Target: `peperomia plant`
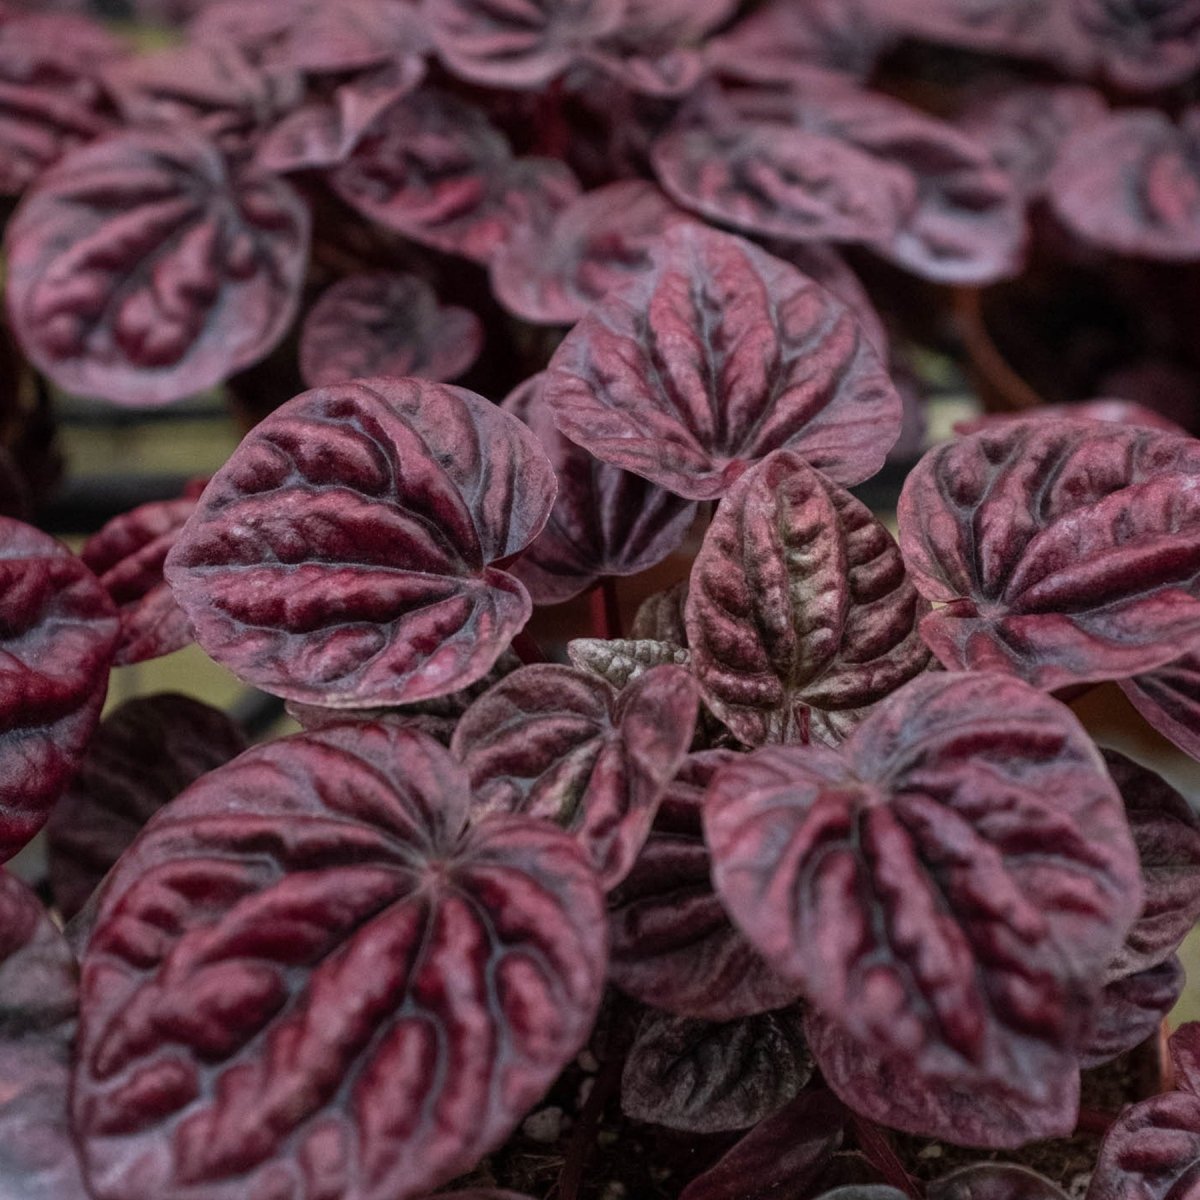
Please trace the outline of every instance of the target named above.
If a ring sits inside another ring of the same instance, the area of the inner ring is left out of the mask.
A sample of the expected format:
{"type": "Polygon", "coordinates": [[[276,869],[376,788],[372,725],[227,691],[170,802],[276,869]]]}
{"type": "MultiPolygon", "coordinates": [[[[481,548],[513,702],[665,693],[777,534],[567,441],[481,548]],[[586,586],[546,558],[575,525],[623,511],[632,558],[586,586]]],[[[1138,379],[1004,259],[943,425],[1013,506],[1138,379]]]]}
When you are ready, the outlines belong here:
{"type": "MultiPolygon", "coordinates": [[[[149,54],[81,15],[0,9],[0,184],[19,199],[7,224],[0,474],[0,859],[45,854],[36,889],[0,872],[0,1198],[82,1200],[1063,1200],[1079,1182],[1029,1146],[1084,1146],[1091,1200],[1193,1200],[1200,1192],[1200,1022],[1160,1036],[1187,983],[1181,948],[1200,918],[1200,814],[1160,762],[1098,741],[1071,705],[1100,686],[1127,697],[1126,718],[1200,760],[1200,445],[1195,411],[1156,408],[1146,391],[975,419],[919,457],[928,347],[992,285],[1038,285],[1039,256],[1146,284],[1118,254],[1176,263],[1200,258],[1191,73],[1200,68],[1200,14],[1194,3],[714,0],[142,0],[140,11],[187,26],[149,54]],[[225,384],[246,427],[216,472],[99,520],[75,553],[38,526],[57,463],[47,423],[62,393],[157,409],[225,384]],[[101,717],[111,672],[193,645],[292,715],[299,732],[251,737],[232,716],[184,695],[138,696],[101,717]],[[890,463],[906,474],[893,529],[861,489],[890,463]]],[[[1175,324],[1150,319],[1160,352],[1180,350],[1175,324]]],[[[1146,379],[1143,346],[1116,366],[1146,379]]]]}

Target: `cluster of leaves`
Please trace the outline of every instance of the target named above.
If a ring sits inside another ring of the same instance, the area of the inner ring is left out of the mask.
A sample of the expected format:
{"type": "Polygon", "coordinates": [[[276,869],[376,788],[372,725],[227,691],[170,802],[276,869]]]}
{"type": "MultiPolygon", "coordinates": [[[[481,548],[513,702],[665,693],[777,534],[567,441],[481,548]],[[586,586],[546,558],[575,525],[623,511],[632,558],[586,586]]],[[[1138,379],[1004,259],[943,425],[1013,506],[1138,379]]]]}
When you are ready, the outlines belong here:
{"type": "MultiPolygon", "coordinates": [[[[926,453],[907,477],[895,537],[849,489],[875,476],[901,437],[905,413],[883,320],[833,245],[855,245],[932,283],[985,284],[1017,271],[1035,201],[1095,248],[1200,258],[1188,116],[1170,127],[1069,84],[993,97],[955,124],[866,84],[892,43],[913,36],[1041,60],[1128,89],[1169,87],[1200,65],[1200,12],[1185,4],[671,0],[215,0],[195,7],[185,42],[139,57],[82,17],[0,13],[0,178],[22,197],[6,229],[11,329],[34,367],[61,388],[135,406],[161,405],[223,382],[283,345],[311,387],[269,409],[215,476],[111,520],[75,554],[18,517],[0,516],[0,856],[9,860],[45,826],[55,927],[32,890],[0,873],[0,1187],[33,1200],[416,1200],[448,1184],[457,1200],[514,1200],[475,1175],[596,1034],[628,1119],[698,1135],[741,1135],[681,1184],[683,1200],[915,1195],[882,1127],[997,1151],[1076,1130],[1082,1071],[1132,1050],[1155,1032],[1185,986],[1177,949],[1200,917],[1200,815],[1150,768],[1094,743],[1064,700],[1109,680],[1182,752],[1200,759],[1200,444],[1159,414],[1112,402],[980,424],[926,453]],[[165,655],[194,641],[242,680],[286,701],[303,732],[251,747],[227,716],[180,696],[136,700],[99,721],[111,668],[165,655]],[[625,633],[609,616],[550,663],[526,630],[533,611],[661,565],[693,532],[700,545],[681,582],[646,601],[625,633]]],[[[1200,1177],[1200,1033],[1188,1026],[1173,1041],[1176,1087],[1111,1116],[1089,1200],[1178,1200],[1200,1177]]],[[[1055,1182],[993,1163],[931,1183],[928,1200],[1063,1200],[1055,1182]]],[[[582,1113],[558,1195],[576,1200],[590,1124],[582,1113]]]]}

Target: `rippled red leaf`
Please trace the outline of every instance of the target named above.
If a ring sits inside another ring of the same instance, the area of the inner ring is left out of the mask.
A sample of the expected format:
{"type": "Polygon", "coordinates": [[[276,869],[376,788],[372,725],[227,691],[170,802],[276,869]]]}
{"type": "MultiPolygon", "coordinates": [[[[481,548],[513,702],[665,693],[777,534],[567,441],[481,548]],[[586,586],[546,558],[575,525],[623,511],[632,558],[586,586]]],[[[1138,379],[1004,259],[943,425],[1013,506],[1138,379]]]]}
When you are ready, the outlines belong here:
{"type": "Polygon", "coordinates": [[[1009,413],[988,413],[955,423],[954,431],[959,437],[1028,420],[1032,418],[1045,419],[1071,418],[1112,422],[1116,424],[1157,430],[1188,436],[1183,428],[1160,413],[1141,404],[1120,399],[1098,399],[1085,402],[1042,405],[1032,411],[1009,413]]]}
{"type": "Polygon", "coordinates": [[[257,0],[248,6],[239,0],[212,0],[200,11],[188,30],[194,42],[227,42],[239,47],[267,66],[293,68],[315,74],[339,73],[376,66],[423,50],[427,42],[422,24],[407,0],[279,0],[257,0]]]}
{"type": "Polygon", "coordinates": [[[1167,663],[1200,629],[1200,442],[1159,432],[1099,423],[1032,419],[973,435],[929,451],[909,475],[899,502],[900,545],[916,586],[930,600],[944,605],[922,620],[921,633],[946,667],[1009,671],[1047,690],[1083,681],[1123,677],[1167,663]]]}
{"type": "Polygon", "coordinates": [[[855,1054],[873,1058],[907,1082],[903,1100],[867,1073],[848,1080],[824,1033],[812,1045],[827,1082],[852,1106],[896,1128],[954,1140],[975,1140],[953,1121],[915,1119],[911,1110],[942,1086],[983,1100],[999,1097],[1045,1119],[1014,1137],[996,1122],[983,1145],[1007,1145],[1072,1129],[1075,1103],[1059,1104],[1060,1089],[1069,1086],[1104,970],[1132,924],[1141,904],[1138,861],[1117,791],[1086,733],[1066,707],[1007,675],[932,673],[909,683],[859,725],[839,752],[823,747],[772,747],[733,761],[718,771],[707,792],[703,818],[717,890],[733,918],[772,966],[801,985],[814,1009],[855,1054]],[[863,1110],[863,1086],[879,1093],[863,1110]]]}
{"type": "Polygon", "coordinates": [[[625,0],[426,0],[421,9],[441,58],[451,72],[471,82],[492,86],[533,89],[547,84],[570,67],[581,52],[619,27],[624,16],[625,0]]]}
{"type": "Polygon", "coordinates": [[[571,640],[567,646],[568,657],[572,665],[578,669],[598,676],[620,690],[656,666],[666,665],[687,666],[691,659],[687,650],[673,643],[642,639],[587,639],[571,640]]]}
{"type": "Polygon", "coordinates": [[[191,626],[163,577],[163,564],[182,527],[195,508],[205,481],[198,481],[176,500],[149,502],[110,520],[84,543],[80,558],[96,575],[118,609],[121,628],[113,663],[120,666],[144,661],[177,651],[192,642],[191,626]]]}
{"type": "Polygon", "coordinates": [[[1056,214],[1070,230],[1091,244],[1118,253],[1165,260],[1191,261],[1200,258],[1200,167],[1196,167],[1200,145],[1200,108],[1187,108],[1177,123],[1161,112],[1148,109],[1126,109],[1080,131],[1066,141],[1045,185],[1056,214]]]}
{"type": "Polygon", "coordinates": [[[801,1012],[794,1007],[718,1023],[678,1017],[652,1010],[643,1016],[626,1059],[620,1090],[623,1113],[633,1119],[694,1133],[710,1133],[751,1127],[785,1106],[809,1082],[813,1065],[804,1039],[801,1012]]]}
{"type": "Polygon", "coordinates": [[[1058,1185],[1037,1172],[1026,1167],[1007,1163],[976,1163],[955,1170],[930,1183],[925,1191],[929,1200],[1067,1200],[1066,1194],[1058,1185]]]}
{"type": "Polygon", "coordinates": [[[431,738],[382,723],[340,726],[259,746],[195,784],[146,828],[106,885],[83,967],[83,1001],[72,1109],[90,1185],[101,1200],[180,1200],[199,1191],[212,1200],[292,1190],[384,1200],[408,1200],[459,1174],[503,1140],[583,1042],[599,1005],[605,955],[601,894],[572,839],[543,822],[499,815],[466,828],[470,796],[465,774],[431,738]],[[177,914],[166,929],[154,923],[164,910],[177,914]]]}
{"type": "Polygon", "coordinates": [[[604,577],[632,575],[651,568],[679,548],[695,518],[696,506],[632,474],[600,461],[559,433],[541,394],[544,376],[535,376],[505,400],[505,409],[525,422],[537,436],[555,470],[559,483],[555,504],[544,529],[510,570],[527,588],[536,604],[552,604],[566,601],[604,577]]]}
{"type": "Polygon", "coordinates": [[[1158,668],[1121,682],[1120,686],[1133,705],[1156,730],[1193,758],[1200,760],[1200,651],[1193,651],[1158,668]]]}
{"type": "Polygon", "coordinates": [[[86,1195],[68,1120],[69,1057],[77,1010],[76,964],[66,942],[34,894],[14,876],[0,871],[0,1010],[4,1017],[0,1037],[0,1075],[4,1085],[0,1101],[0,1193],[18,1200],[81,1200],[86,1195]]]}
{"type": "Polygon", "coordinates": [[[306,267],[310,219],[305,204],[286,182],[253,170],[235,171],[203,136],[180,126],[119,132],[84,147],[47,172],[25,198],[7,229],[9,313],[23,348],[37,366],[63,389],[137,406],[163,404],[209,387],[268,353],[290,325],[306,267]]]}
{"type": "Polygon", "coordinates": [[[0,681],[0,863],[10,858],[42,827],[51,806],[73,775],[100,716],[119,625],[112,603],[92,572],[60,543],[40,531],[9,518],[0,518],[0,593],[5,597],[0,637],[5,666],[0,681]]]}
{"type": "Polygon", "coordinates": [[[650,254],[671,219],[682,216],[657,188],[641,179],[611,183],[578,196],[559,212],[548,231],[532,226],[520,227],[490,261],[490,278],[496,298],[510,311],[523,319],[542,324],[571,324],[580,319],[597,300],[636,272],[649,266],[650,254]]]}
{"type": "Polygon", "coordinates": [[[717,750],[690,754],[662,799],[653,828],[631,873],[612,895],[610,909],[611,979],[619,988],[640,1001],[676,1014],[712,1021],[725,1021],[785,1006],[795,999],[798,989],[771,970],[756,951],[733,926],[713,890],[709,855],[704,842],[701,819],[704,792],[716,769],[735,758],[731,751],[717,750]]]}
{"type": "Polygon", "coordinates": [[[1163,1021],[1178,1002],[1186,982],[1186,973],[1178,957],[1173,956],[1153,967],[1115,980],[1106,985],[1101,994],[1092,1029],[1080,1054],[1080,1065],[1085,1068],[1101,1065],[1133,1049],[1159,1032],[1163,1021]]]}
{"type": "Polygon", "coordinates": [[[87,748],[82,764],[53,810],[46,828],[49,873],[55,904],[66,920],[74,917],[151,816],[202,775],[226,763],[247,747],[244,735],[223,712],[184,695],[160,694],[132,699],[113,711],[101,724],[87,748]]]}
{"type": "Polygon", "coordinates": [[[899,432],[900,401],[858,320],[841,302],[793,268],[747,242],[690,222],[669,228],[651,267],[599,301],[565,338],[551,362],[543,393],[562,432],[603,460],[641,475],[687,499],[712,499],[721,496],[751,463],[784,446],[841,483],[857,483],[876,472],[899,432]]]}
{"type": "Polygon", "coordinates": [[[682,647],[687,646],[687,635],[684,614],[688,589],[688,580],[683,580],[660,592],[654,593],[641,603],[630,628],[630,638],[671,642],[682,647]]]}
{"type": "Polygon", "coordinates": [[[534,437],[520,422],[469,391],[423,381],[384,378],[307,392],[284,405],[255,428],[212,480],[166,561],[167,579],[204,649],[245,680],[288,699],[332,707],[366,708],[413,702],[455,692],[485,675],[529,617],[531,604],[521,583],[491,564],[522,551],[544,524],[555,494],[554,472],[534,437]]]}
{"type": "Polygon", "coordinates": [[[327,290],[308,313],[301,332],[300,368],[308,387],[322,387],[373,376],[413,376],[436,381],[449,380],[465,372],[477,358],[483,343],[483,328],[477,316],[462,307],[441,305],[431,286],[418,276],[393,272],[373,272],[346,277],[327,290]]]}
{"type": "Polygon", "coordinates": [[[464,764],[480,805],[487,811],[523,813],[557,822],[578,839],[608,890],[628,875],[650,830],[660,799],[685,757],[694,731],[698,701],[694,682],[686,671],[670,665],[653,669],[620,694],[603,680],[566,667],[542,664],[515,671],[477,700],[460,720],[451,749],[464,764]]]}
{"type": "Polygon", "coordinates": [[[864,505],[791,452],[779,450],[743,476],[723,500],[693,565],[685,614],[692,667],[708,705],[744,744],[817,741],[838,744],[872,706],[928,667],[929,655],[917,628],[928,607],[909,582],[896,542],[864,505]]]}
{"type": "MultiPolygon", "coordinates": [[[[697,1177],[682,1192],[679,1200],[773,1200],[780,1196],[805,1196],[840,1147],[847,1113],[826,1089],[805,1091],[777,1113],[759,1124],[740,1140],[716,1164],[697,1177]]],[[[889,1197],[864,1196],[861,1200],[893,1200],[889,1197]]]]}
{"type": "Polygon", "coordinates": [[[1105,764],[1122,797],[1140,861],[1144,893],[1143,908],[1119,953],[1108,967],[1109,981],[1154,967],[1175,953],[1181,943],[1200,919],[1200,818],[1184,795],[1156,773],[1114,750],[1103,750],[1105,764]]]}
{"type": "Polygon", "coordinates": [[[1200,68],[1200,4],[1195,0],[1173,0],[1148,3],[1143,0],[1071,0],[1070,8],[1082,32],[1098,52],[1107,74],[1120,85],[1129,89],[1152,91],[1184,82],[1200,68]]]}

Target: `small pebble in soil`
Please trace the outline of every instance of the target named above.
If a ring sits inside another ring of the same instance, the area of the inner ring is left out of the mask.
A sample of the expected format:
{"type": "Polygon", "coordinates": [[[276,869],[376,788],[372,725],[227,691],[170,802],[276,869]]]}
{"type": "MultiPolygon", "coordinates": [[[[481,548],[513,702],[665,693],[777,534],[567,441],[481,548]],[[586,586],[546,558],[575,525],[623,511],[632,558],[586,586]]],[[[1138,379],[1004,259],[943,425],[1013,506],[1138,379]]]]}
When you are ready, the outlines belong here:
{"type": "Polygon", "coordinates": [[[564,1113],[560,1107],[550,1106],[530,1114],[522,1124],[522,1133],[532,1141],[541,1144],[554,1144],[559,1138],[562,1131],[564,1113]]]}
{"type": "Polygon", "coordinates": [[[579,1068],[586,1073],[593,1074],[599,1069],[599,1061],[590,1050],[585,1049],[577,1056],[576,1063],[579,1068]]]}
{"type": "Polygon", "coordinates": [[[579,1086],[577,1097],[577,1106],[578,1110],[582,1110],[585,1106],[595,1081],[594,1078],[589,1078],[583,1080],[579,1086]]]}

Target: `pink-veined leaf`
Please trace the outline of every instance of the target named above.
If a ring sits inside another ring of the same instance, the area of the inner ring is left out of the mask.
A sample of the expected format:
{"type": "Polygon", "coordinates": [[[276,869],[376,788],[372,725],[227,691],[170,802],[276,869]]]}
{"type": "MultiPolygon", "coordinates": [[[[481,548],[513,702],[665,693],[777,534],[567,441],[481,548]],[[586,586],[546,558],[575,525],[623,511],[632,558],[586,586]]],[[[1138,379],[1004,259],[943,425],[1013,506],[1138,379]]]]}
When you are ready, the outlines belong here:
{"type": "Polygon", "coordinates": [[[73,1114],[90,1186],[99,1200],[182,1200],[202,1192],[208,1200],[234,1200],[283,1193],[409,1200],[458,1175],[502,1141],[583,1043],[599,1006],[606,957],[601,892],[577,845],[549,823],[499,815],[468,826],[469,781],[443,748],[423,735],[384,723],[344,725],[259,746],[197,782],[146,827],[106,885],[84,961],[73,1114]]]}
{"type": "Polygon", "coordinates": [[[735,928],[713,890],[709,855],[704,842],[701,821],[704,791],[716,770],[736,756],[729,750],[695,752],[688,757],[662,799],[654,826],[632,871],[614,893],[610,903],[611,979],[621,990],[642,1002],[682,1016],[712,1021],[726,1021],[786,1006],[797,998],[797,986],[779,977],[735,928]]]}
{"type": "Polygon", "coordinates": [[[1070,0],[1069,7],[1083,35],[1097,51],[1106,73],[1121,86],[1132,90],[1153,91],[1183,83],[1200,68],[1200,4],[1195,0],[1152,0],[1070,0]]]}
{"type": "Polygon", "coordinates": [[[562,432],[603,460],[639,474],[687,499],[713,499],[722,496],[748,466],[780,447],[793,451],[840,483],[858,483],[878,470],[900,429],[901,402],[856,316],[837,299],[790,266],[742,240],[691,222],[670,226],[649,268],[600,300],[566,336],[551,362],[543,393],[562,432]]]}
{"type": "Polygon", "coordinates": [[[1101,1065],[1133,1049],[1148,1039],[1157,1036],[1164,1020],[1178,1002],[1186,982],[1186,972],[1179,958],[1173,955],[1155,966],[1114,980],[1106,985],[1101,993],[1092,1028],[1080,1053],[1080,1065],[1085,1069],[1101,1065]]]}
{"type": "Polygon", "coordinates": [[[246,748],[245,735],[223,712],[186,696],[168,693],[136,698],[120,706],[103,721],[90,742],[80,767],[52,812],[46,829],[48,869],[56,907],[68,921],[75,916],[149,819],[199,777],[229,761],[246,748]]]}
{"type": "Polygon", "coordinates": [[[194,510],[206,480],[196,480],[178,499],[149,502],[112,519],[86,541],[79,554],[85,564],[94,572],[118,609],[121,628],[113,665],[130,665],[177,651],[192,642],[191,626],[162,575],[164,562],[186,520],[194,510]]]}
{"type": "Polygon", "coordinates": [[[917,628],[929,608],[908,579],[896,542],[863,504],[790,451],[777,451],[744,474],[723,500],[693,565],[685,614],[692,669],[713,712],[747,745],[814,740],[837,745],[874,705],[927,668],[930,657],[917,628]]]}
{"type": "Polygon", "coordinates": [[[813,1041],[813,1050],[830,1086],[850,1105],[895,1128],[970,1143],[974,1134],[929,1114],[927,1125],[912,1112],[942,1088],[1024,1109],[1037,1122],[1014,1133],[996,1121],[987,1144],[999,1146],[1070,1131],[1076,1118],[1069,1086],[1104,972],[1139,912],[1142,897],[1138,862],[1119,794],[1083,727],[1064,705],[1005,675],[932,673],[910,682],[866,718],[838,750],[815,746],[769,747],[720,768],[707,790],[703,821],[717,890],[732,917],[772,966],[801,985],[815,1012],[853,1057],[875,1060],[910,1081],[901,1099],[863,1070],[848,1078],[828,1032],[813,1041]],[[862,1110],[865,1085],[880,1093],[862,1110]]]}
{"type": "Polygon", "coordinates": [[[424,381],[383,378],[310,391],[287,403],[256,427],[214,477],[167,559],[165,575],[203,648],[242,678],[287,699],[331,707],[366,708],[415,702],[458,691],[486,674],[530,616],[530,599],[518,580],[491,564],[520,552],[536,535],[551,509],[556,485],[552,469],[535,438],[522,423],[470,391],[424,381]]]}
{"type": "Polygon", "coordinates": [[[1186,653],[1162,666],[1120,682],[1120,686],[1130,701],[1151,726],[1194,759],[1200,760],[1200,649],[1186,653]]]}
{"type": "Polygon", "coordinates": [[[480,807],[485,811],[524,813],[557,823],[577,837],[608,891],[628,875],[649,833],[660,800],[688,752],[695,726],[698,703],[696,686],[686,670],[667,664],[647,672],[621,693],[597,677],[558,665],[538,665],[516,670],[474,702],[461,719],[450,747],[467,770],[480,807]]]}
{"type": "Polygon", "coordinates": [[[511,569],[538,605],[565,602],[605,576],[630,576],[651,568],[679,548],[695,518],[696,506],[632,473],[600,461],[560,433],[541,394],[544,376],[536,376],[519,387],[504,403],[505,410],[520,418],[537,436],[555,470],[559,483],[554,506],[543,530],[511,569]]]}
{"type": "Polygon", "coordinates": [[[135,406],[161,405],[211,386],[270,352],[291,323],[307,264],[310,218],[306,204],[286,182],[251,168],[235,169],[206,138],[185,127],[132,129],[107,136],[73,153],[45,174],[26,196],[7,229],[8,306],[15,333],[34,364],[65,390],[135,406]]]}
{"type": "Polygon", "coordinates": [[[119,628],[118,617],[106,592],[89,569],[54,538],[11,518],[0,518],[0,593],[4,598],[0,642],[5,667],[0,677],[0,863],[10,858],[43,826],[50,809],[77,768],[100,714],[119,628]]]}
{"type": "Polygon", "coordinates": [[[380,376],[415,377],[437,381],[451,380],[469,369],[482,349],[484,334],[480,321],[471,311],[452,305],[442,306],[431,286],[418,276],[393,272],[373,272],[348,276],[325,291],[304,319],[300,344],[300,369],[307,387],[326,387],[360,378],[380,376]]]}
{"type": "Polygon", "coordinates": [[[908,476],[898,506],[901,550],[917,588],[939,607],[922,620],[921,634],[947,668],[1008,671],[1048,690],[1080,682],[1124,677],[1165,664],[1200,633],[1200,442],[1160,432],[1099,422],[1031,419],[980,432],[930,450],[908,476]]]}

